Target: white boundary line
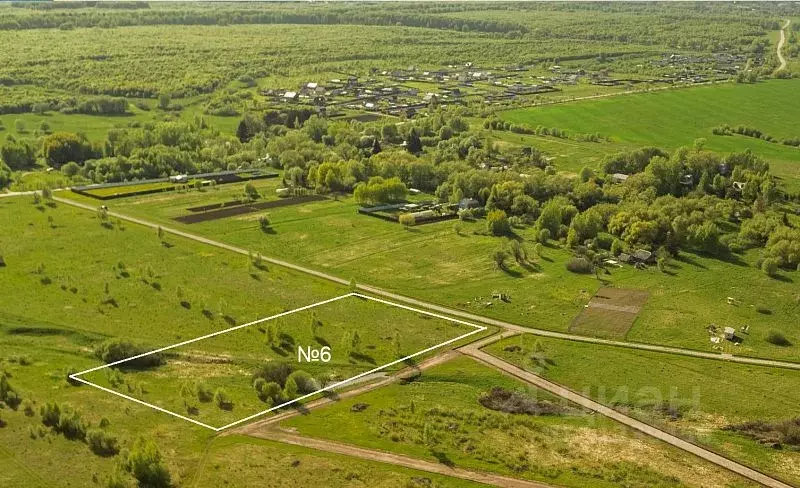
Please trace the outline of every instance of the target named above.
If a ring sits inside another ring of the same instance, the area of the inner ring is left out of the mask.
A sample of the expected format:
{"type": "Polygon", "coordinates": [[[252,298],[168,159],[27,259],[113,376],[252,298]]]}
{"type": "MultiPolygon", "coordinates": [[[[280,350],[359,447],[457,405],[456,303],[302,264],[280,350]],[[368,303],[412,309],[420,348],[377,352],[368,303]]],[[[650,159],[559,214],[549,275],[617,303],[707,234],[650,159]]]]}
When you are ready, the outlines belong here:
{"type": "Polygon", "coordinates": [[[69,375],[70,379],[74,380],[112,394],[217,432],[251,420],[275,410],[300,401],[326,391],[330,391],[358,379],[444,346],[458,341],[474,334],[485,331],[487,327],[431,312],[355,292],[343,295],[233,327],[127,358],[69,375]],[[110,389],[96,384],[79,377],[86,374],[150,355],[199,341],[247,327],[337,301],[349,297],[355,297],[373,301],[471,327],[475,330],[362,373],[347,379],[335,383],[315,391],[220,427],[214,427],[196,420],[110,389]]]}

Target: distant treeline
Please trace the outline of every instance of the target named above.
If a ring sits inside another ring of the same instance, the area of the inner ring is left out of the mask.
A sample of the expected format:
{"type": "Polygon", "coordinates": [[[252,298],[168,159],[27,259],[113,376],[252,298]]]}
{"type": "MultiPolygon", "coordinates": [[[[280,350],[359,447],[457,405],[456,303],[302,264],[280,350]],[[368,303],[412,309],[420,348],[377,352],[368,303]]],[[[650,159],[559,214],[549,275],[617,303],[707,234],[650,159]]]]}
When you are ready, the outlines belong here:
{"type": "Polygon", "coordinates": [[[329,8],[317,10],[272,10],[248,8],[219,8],[149,9],[145,2],[128,2],[124,12],[112,11],[120,4],[114,3],[109,5],[102,2],[81,2],[65,9],[50,3],[40,3],[30,4],[19,2],[12,5],[49,11],[35,16],[9,15],[0,18],[0,30],[49,28],[106,27],[145,25],[224,25],[247,24],[297,24],[402,26],[515,35],[526,33],[528,29],[521,24],[504,21],[442,17],[410,12],[356,8],[329,8]],[[65,10],[90,7],[103,8],[105,11],[89,12],[83,11],[79,16],[65,10]]]}
{"type": "Polygon", "coordinates": [[[781,141],[770,135],[764,133],[760,130],[752,127],[744,126],[738,126],[732,127],[726,124],[726,125],[716,127],[711,130],[714,135],[721,135],[728,136],[736,134],[759,139],[769,142],[774,143],[782,142],[782,144],[796,147],[800,146],[800,137],[788,138],[781,141]]]}
{"type": "Polygon", "coordinates": [[[41,10],[70,9],[95,8],[118,9],[147,9],[151,7],[147,1],[83,1],[55,2],[47,0],[30,0],[28,1],[11,3],[11,7],[41,10]]]}
{"type": "Polygon", "coordinates": [[[10,98],[3,98],[0,102],[0,114],[31,113],[44,113],[52,111],[56,111],[67,114],[107,115],[124,114],[128,112],[129,102],[125,98],[105,96],[98,96],[85,98],[48,96],[43,96],[34,100],[28,99],[14,100],[10,98]]]}

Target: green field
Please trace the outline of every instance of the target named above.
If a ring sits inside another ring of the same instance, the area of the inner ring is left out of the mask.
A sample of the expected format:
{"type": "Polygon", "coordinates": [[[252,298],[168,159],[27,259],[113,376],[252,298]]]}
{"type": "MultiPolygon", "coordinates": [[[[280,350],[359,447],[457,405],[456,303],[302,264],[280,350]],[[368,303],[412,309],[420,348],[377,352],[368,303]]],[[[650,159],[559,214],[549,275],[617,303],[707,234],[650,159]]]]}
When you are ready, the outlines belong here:
{"type": "MultiPolygon", "coordinates": [[[[141,369],[120,364],[116,374],[109,368],[88,373],[81,378],[108,388],[113,388],[136,398],[216,427],[220,427],[314,392],[321,388],[356,376],[477,330],[471,327],[357,297],[349,297],[340,300],[171,349],[164,353],[164,365],[141,369]],[[291,394],[285,393],[266,401],[259,398],[253,386],[253,379],[260,368],[268,365],[272,367],[282,366],[311,375],[311,383],[291,394]],[[319,350],[327,346],[331,358],[326,362],[300,361],[299,348],[319,350]],[[196,383],[201,381],[208,392],[216,392],[221,387],[228,397],[228,405],[218,406],[211,398],[199,399],[196,383]],[[182,393],[183,384],[193,389],[190,399],[182,393]],[[353,344],[353,334],[358,334],[359,344],[353,344]]],[[[414,363],[415,358],[385,368],[390,372],[414,363]]]]}
{"type": "MultiPolygon", "coordinates": [[[[3,448],[0,458],[4,484],[61,485],[68,479],[98,479],[102,482],[113,467],[113,459],[93,455],[83,443],[65,439],[42,426],[38,411],[45,402],[54,402],[78,412],[85,424],[96,427],[104,417],[110,422],[106,430],[117,436],[122,447],[129,447],[139,434],[156,440],[167,458],[173,476],[179,483],[200,475],[197,465],[209,434],[204,429],[95,389],[68,385],[66,374],[99,365],[92,351],[105,341],[116,336],[152,349],[230,327],[230,321],[245,322],[341,294],[347,289],[270,266],[257,268],[245,257],[169,236],[162,244],[154,231],[114,221],[103,227],[95,214],[59,204],[35,206],[29,196],[0,200],[4,232],[0,240],[7,266],[1,268],[4,300],[0,321],[0,367],[24,402],[19,408],[0,410],[5,427],[0,430],[3,448]],[[24,466],[73,466],[68,477],[59,467],[46,472],[24,466]],[[180,304],[182,299],[190,303],[188,309],[180,304]],[[30,416],[22,411],[31,405],[30,416]]],[[[399,317],[384,305],[374,307],[370,304],[354,304],[359,314],[335,306],[328,315],[318,315],[323,324],[319,337],[334,339],[336,330],[353,324],[354,316],[382,327],[362,331],[363,361],[381,361],[396,354],[383,332],[419,325],[425,328],[400,339],[400,352],[409,354],[453,335],[411,312],[399,317]]],[[[153,379],[139,379],[135,373],[122,373],[125,380],[119,388],[125,394],[144,392],[147,399],[179,390],[181,381],[158,372],[153,379]]],[[[254,328],[251,334],[227,337],[216,349],[202,352],[212,354],[268,350],[260,331],[254,328]],[[259,336],[257,342],[251,342],[252,334],[259,336]]],[[[308,318],[304,316],[295,333],[292,321],[284,321],[284,331],[294,333],[298,341],[312,342],[308,318]]],[[[360,367],[340,357],[333,371],[344,375],[360,367]]],[[[191,355],[180,357],[183,373],[193,369],[191,355]]],[[[201,475],[210,479],[228,472],[227,466],[201,475]]],[[[391,486],[405,475],[401,469],[385,486],[391,486]]],[[[198,358],[196,368],[203,371],[207,356],[198,358]]],[[[219,365],[212,373],[218,375],[230,371],[219,365]]],[[[246,380],[252,400],[259,401],[246,380]]],[[[236,404],[232,414],[243,416],[236,404]]],[[[366,463],[352,462],[353,469],[366,463]]]]}
{"type": "MultiPolygon", "coordinates": [[[[547,247],[531,267],[512,264],[506,272],[497,269],[491,259],[492,251],[508,245],[508,238],[486,236],[484,222],[445,222],[418,226],[406,231],[402,226],[356,213],[357,205],[349,198],[271,209],[265,212],[183,226],[171,219],[187,213],[186,208],[231,199],[242,187],[231,185],[213,191],[138,197],[113,202],[115,210],[176,227],[320,269],[347,279],[353,279],[426,300],[537,328],[564,331],[602,283],[593,276],[573,274],[563,267],[571,252],[558,247],[547,247]],[[258,216],[267,215],[271,223],[269,234],[260,230],[258,216]],[[492,300],[493,291],[509,294],[511,301],[492,300]]],[[[731,353],[795,360],[797,347],[777,347],[765,341],[771,330],[781,331],[795,344],[800,343],[800,335],[793,320],[800,310],[791,275],[786,274],[783,281],[770,279],[753,266],[759,255],[753,250],[729,262],[686,251],[670,264],[670,274],[651,269],[613,268],[603,278],[609,286],[648,289],[651,295],[625,339],[711,351],[707,328],[711,324],[737,327],[751,325],[750,334],[741,345],[729,348],[731,353]],[[739,303],[729,306],[726,297],[734,297],[739,303]],[[760,307],[770,313],[758,313],[760,307]]],[[[515,230],[517,237],[529,242],[534,239],[535,230],[528,227],[515,230]]],[[[262,194],[270,195],[278,180],[259,183],[262,194]]]]}
{"type": "Polygon", "coordinates": [[[598,401],[624,410],[645,421],[687,437],[739,461],[795,483],[800,482],[800,453],[790,446],[780,449],[774,449],[738,434],[722,430],[724,426],[758,420],[775,421],[787,420],[796,417],[800,394],[796,386],[800,376],[798,371],[737,364],[590,344],[584,344],[524,335],[503,340],[488,347],[488,352],[598,401]],[[678,412],[678,419],[666,412],[666,406],[678,412]]]}
{"type": "Polygon", "coordinates": [[[800,84],[797,80],[774,80],[752,84],[724,84],[601,99],[515,110],[501,113],[502,118],[511,122],[527,124],[534,127],[540,125],[585,133],[597,132],[609,136],[621,146],[629,147],[650,145],[670,149],[692,144],[696,138],[707,138],[707,149],[725,153],[750,149],[770,161],[772,171],[785,180],[786,186],[795,189],[800,187],[800,149],[793,147],[738,135],[728,136],[712,135],[712,128],[726,124],[733,126],[742,125],[756,128],[780,140],[800,136],[800,128],[790,122],[800,117],[800,101],[795,95],[800,84]]]}
{"type": "Polygon", "coordinates": [[[479,397],[495,386],[518,391],[540,400],[554,401],[549,394],[535,390],[526,390],[521,384],[466,357],[460,357],[425,372],[419,379],[404,385],[397,384],[315,411],[313,415],[295,417],[282,424],[304,434],[441,462],[464,468],[488,471],[565,486],[588,487],[611,487],[623,485],[628,487],[695,486],[748,486],[734,476],[699,462],[685,454],[634,434],[609,420],[576,410],[562,415],[542,415],[510,414],[491,410],[478,403],[479,397]],[[367,405],[363,411],[353,411],[354,404],[367,405]]]}

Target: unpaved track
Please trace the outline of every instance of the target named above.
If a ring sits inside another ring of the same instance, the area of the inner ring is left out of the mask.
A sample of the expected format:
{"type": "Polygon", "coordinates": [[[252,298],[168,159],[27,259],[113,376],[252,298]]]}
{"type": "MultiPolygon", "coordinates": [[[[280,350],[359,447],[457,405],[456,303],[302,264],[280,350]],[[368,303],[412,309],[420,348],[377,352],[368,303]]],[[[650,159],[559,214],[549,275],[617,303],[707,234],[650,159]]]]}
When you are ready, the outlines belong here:
{"type": "Polygon", "coordinates": [[[617,421],[625,425],[697,456],[758,483],[771,488],[792,488],[791,486],[745,466],[642,422],[625,415],[557,384],[544,379],[532,373],[528,372],[480,350],[480,344],[476,343],[462,347],[458,350],[472,357],[511,376],[524,381],[588,409],[617,421]]]}
{"type": "Polygon", "coordinates": [[[377,381],[365,384],[359,387],[345,391],[338,395],[336,399],[325,397],[320,398],[303,405],[303,410],[288,410],[267,418],[227,431],[223,431],[221,435],[235,434],[256,435],[258,431],[309,411],[317,409],[344,399],[356,396],[393,383],[410,376],[416,372],[424,370],[446,362],[458,356],[456,352],[451,349],[425,360],[413,367],[406,368],[392,375],[377,381]]]}
{"type": "MultiPolygon", "coordinates": [[[[800,370],[800,363],[711,353],[673,347],[602,339],[532,328],[486,317],[438,305],[391,292],[370,285],[356,284],[359,290],[396,301],[453,316],[502,328],[507,330],[566,340],[614,346],[695,357],[772,367],[777,367],[800,370]]],[[[108,211],[109,216],[154,229],[161,227],[165,232],[247,256],[252,251],[191,233],[116,212],[108,211]]],[[[349,281],[329,274],[268,256],[261,255],[263,261],[347,286],[349,281]]],[[[95,212],[98,207],[69,199],[54,197],[57,202],[95,212]]]]}
{"type": "Polygon", "coordinates": [[[786,31],[791,24],[791,20],[787,19],[785,23],[780,32],[780,39],[777,46],[777,55],[780,62],[780,67],[775,71],[780,71],[785,69],[787,65],[787,61],[783,55],[782,50],[785,44],[786,38],[786,31]]]}
{"type": "Polygon", "coordinates": [[[249,435],[256,437],[338,454],[434,473],[463,479],[500,487],[515,488],[555,488],[550,485],[517,479],[494,474],[467,470],[455,467],[449,467],[443,464],[377,450],[366,449],[342,443],[300,436],[283,431],[271,429],[264,429],[249,435]]]}
{"type": "MultiPolygon", "coordinates": [[[[517,333],[526,333],[577,341],[647,350],[767,366],[800,369],[800,364],[771,360],[726,356],[676,348],[591,338],[529,328],[429,303],[400,295],[367,285],[358,285],[359,289],[395,300],[506,329],[502,334],[497,334],[457,349],[499,370],[610,418],[639,431],[668,443],[770,488],[792,488],[791,486],[628,416],[510,364],[480,350],[485,345],[517,333]]],[[[494,475],[453,468],[404,456],[280,432],[270,428],[255,428],[246,430],[248,435],[367,459],[504,487],[551,488],[547,485],[494,475]]],[[[248,250],[137,218],[109,211],[110,216],[152,228],[162,227],[165,232],[245,255],[249,254],[248,250]]],[[[349,284],[346,280],[308,268],[273,258],[262,256],[267,262],[341,284],[349,284]]],[[[55,197],[58,202],[92,211],[97,209],[90,205],[66,199],[55,197]]],[[[351,396],[383,385],[387,379],[346,392],[351,396]]],[[[327,405],[323,398],[317,406],[327,405]]]]}

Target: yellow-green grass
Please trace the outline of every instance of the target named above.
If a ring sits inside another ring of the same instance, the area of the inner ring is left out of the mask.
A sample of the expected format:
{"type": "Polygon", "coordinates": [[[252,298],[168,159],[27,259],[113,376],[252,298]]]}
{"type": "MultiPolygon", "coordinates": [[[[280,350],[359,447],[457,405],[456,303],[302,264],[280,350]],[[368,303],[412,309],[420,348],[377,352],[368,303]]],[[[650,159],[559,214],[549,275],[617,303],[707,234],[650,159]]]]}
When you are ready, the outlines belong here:
{"type": "Polygon", "coordinates": [[[246,486],[257,484],[279,487],[288,484],[306,484],[313,480],[331,487],[370,486],[405,486],[415,478],[430,478],[439,487],[474,487],[482,485],[441,476],[278,443],[237,436],[215,437],[213,432],[131,402],[120,403],[120,399],[94,388],[69,386],[64,379],[65,364],[86,367],[90,365],[81,346],[68,343],[56,336],[29,338],[7,335],[3,329],[0,333],[0,367],[11,374],[9,380],[25,399],[33,402],[34,416],[27,417],[22,406],[17,410],[0,409],[5,425],[0,431],[0,486],[62,487],[91,485],[96,478],[99,486],[105,486],[106,478],[115,470],[120,456],[102,457],[93,454],[84,442],[68,440],[42,426],[38,410],[47,401],[56,401],[78,411],[84,421],[96,429],[102,418],[108,419],[110,425],[104,429],[118,438],[122,448],[129,448],[138,436],[153,439],[160,449],[175,486],[215,486],[219,485],[246,486]],[[26,356],[31,364],[24,366],[8,361],[12,356],[26,356]],[[41,425],[43,437],[36,435],[41,425]],[[266,480],[280,480],[271,485],[266,480]],[[37,438],[31,439],[31,429],[37,438]]]}
{"type": "MultiPolygon", "coordinates": [[[[341,381],[475,331],[473,327],[360,298],[348,297],[307,311],[303,311],[172,349],[165,353],[165,365],[143,370],[124,370],[124,363],[120,366],[125,384],[115,386],[110,381],[109,368],[86,374],[83,378],[101,386],[113,388],[147,402],[183,415],[189,414],[179,385],[191,385],[201,380],[211,392],[223,388],[232,402],[228,408],[219,408],[211,402],[205,403],[194,401],[191,417],[218,428],[272,407],[259,399],[252,385],[254,372],[267,362],[285,364],[297,370],[302,369],[319,380],[320,386],[341,381]],[[327,345],[331,354],[328,362],[300,361],[298,348],[319,350],[327,345]],[[268,329],[271,325],[276,336],[272,344],[268,343],[268,329]],[[353,347],[351,340],[356,331],[360,339],[360,345],[353,347]],[[312,334],[311,320],[319,321],[319,328],[312,334]],[[279,346],[285,339],[287,346],[279,346]]],[[[391,371],[407,366],[404,361],[387,368],[391,371]]]]}
{"type": "Polygon", "coordinates": [[[34,131],[38,130],[42,123],[48,124],[52,132],[64,131],[69,132],[79,132],[85,134],[90,140],[100,142],[104,140],[109,130],[118,127],[125,127],[134,122],[157,121],[155,112],[144,112],[137,109],[133,113],[126,115],[102,115],[64,114],[57,112],[51,112],[43,114],[32,114],[34,113],[0,115],[0,119],[6,129],[0,134],[11,135],[17,138],[33,137],[34,131]],[[22,121],[26,130],[21,133],[16,130],[16,120],[22,121]]]}
{"type": "Polygon", "coordinates": [[[193,478],[194,486],[267,486],[276,488],[286,486],[322,486],[334,488],[366,487],[387,488],[401,487],[468,488],[486,487],[486,485],[450,477],[393,466],[387,464],[360,460],[354,458],[296,446],[242,436],[226,436],[215,439],[210,445],[205,458],[193,478]]]}
{"type": "Polygon", "coordinates": [[[485,408],[477,400],[495,386],[561,404],[559,400],[542,391],[526,388],[522,384],[467,357],[462,356],[423,372],[420,378],[408,384],[395,384],[283,422],[283,426],[297,429],[299,433],[449,464],[462,468],[493,472],[525,479],[538,480],[560,486],[591,487],[611,487],[623,485],[632,487],[691,486],[748,486],[740,478],[710,466],[687,454],[650,439],[638,435],[607,419],[575,409],[564,415],[544,416],[502,413],[485,408]],[[357,404],[367,405],[363,411],[352,408],[357,404]]]}
{"type": "Polygon", "coordinates": [[[707,148],[723,153],[751,149],[769,161],[775,174],[785,179],[787,187],[800,188],[800,149],[741,136],[719,136],[711,134],[713,128],[724,124],[754,127],[780,140],[800,136],[800,128],[790,122],[800,116],[800,101],[795,95],[800,85],[798,80],[771,80],[752,84],[737,84],[729,83],[685,89],[669,90],[596,100],[588,100],[572,103],[513,110],[501,113],[501,117],[511,122],[528,124],[535,127],[541,125],[585,133],[601,132],[624,146],[652,145],[670,149],[690,144],[697,138],[707,138],[707,148]]]}
{"type": "MultiPolygon", "coordinates": [[[[449,222],[421,225],[408,230],[399,225],[356,213],[357,205],[349,198],[271,209],[266,212],[184,226],[171,219],[186,213],[185,209],[206,201],[221,201],[242,190],[234,184],[217,191],[135,197],[114,204],[116,210],[255,250],[327,272],[343,278],[375,285],[406,295],[532,327],[566,332],[571,322],[602,283],[593,276],[569,273],[564,266],[572,253],[556,246],[545,247],[541,257],[532,256],[534,230],[527,228],[514,230],[528,245],[533,262],[523,266],[511,262],[507,271],[497,270],[491,253],[509,245],[507,238],[486,236],[485,222],[449,222]],[[268,215],[272,229],[266,233],[260,229],[259,216],[268,215]],[[508,293],[510,302],[491,299],[494,291],[508,293]]],[[[628,266],[610,269],[610,275],[601,276],[612,286],[647,289],[651,295],[625,339],[711,351],[707,327],[712,323],[722,326],[752,326],[743,344],[731,349],[731,353],[796,360],[798,347],[777,347],[764,340],[772,329],[783,332],[794,344],[800,343],[800,333],[794,323],[800,309],[795,272],[784,272],[778,280],[767,277],[754,266],[759,252],[753,250],[729,262],[685,251],[663,274],[656,269],[638,270],[628,266]],[[728,305],[727,296],[737,299],[737,305],[728,305]],[[758,307],[769,309],[770,314],[758,313],[758,307]]]]}
{"type": "Polygon", "coordinates": [[[493,344],[487,348],[488,352],[606,404],[624,409],[646,421],[676,432],[742,462],[795,483],[800,482],[800,453],[789,448],[777,450],[740,435],[722,430],[724,426],[762,419],[767,421],[784,420],[796,417],[800,397],[800,373],[792,370],[746,365],[590,344],[579,343],[521,335],[493,344]],[[677,407],[683,413],[677,420],[655,407],[666,405],[677,407]],[[538,348],[539,360],[532,358],[538,348]]]}

